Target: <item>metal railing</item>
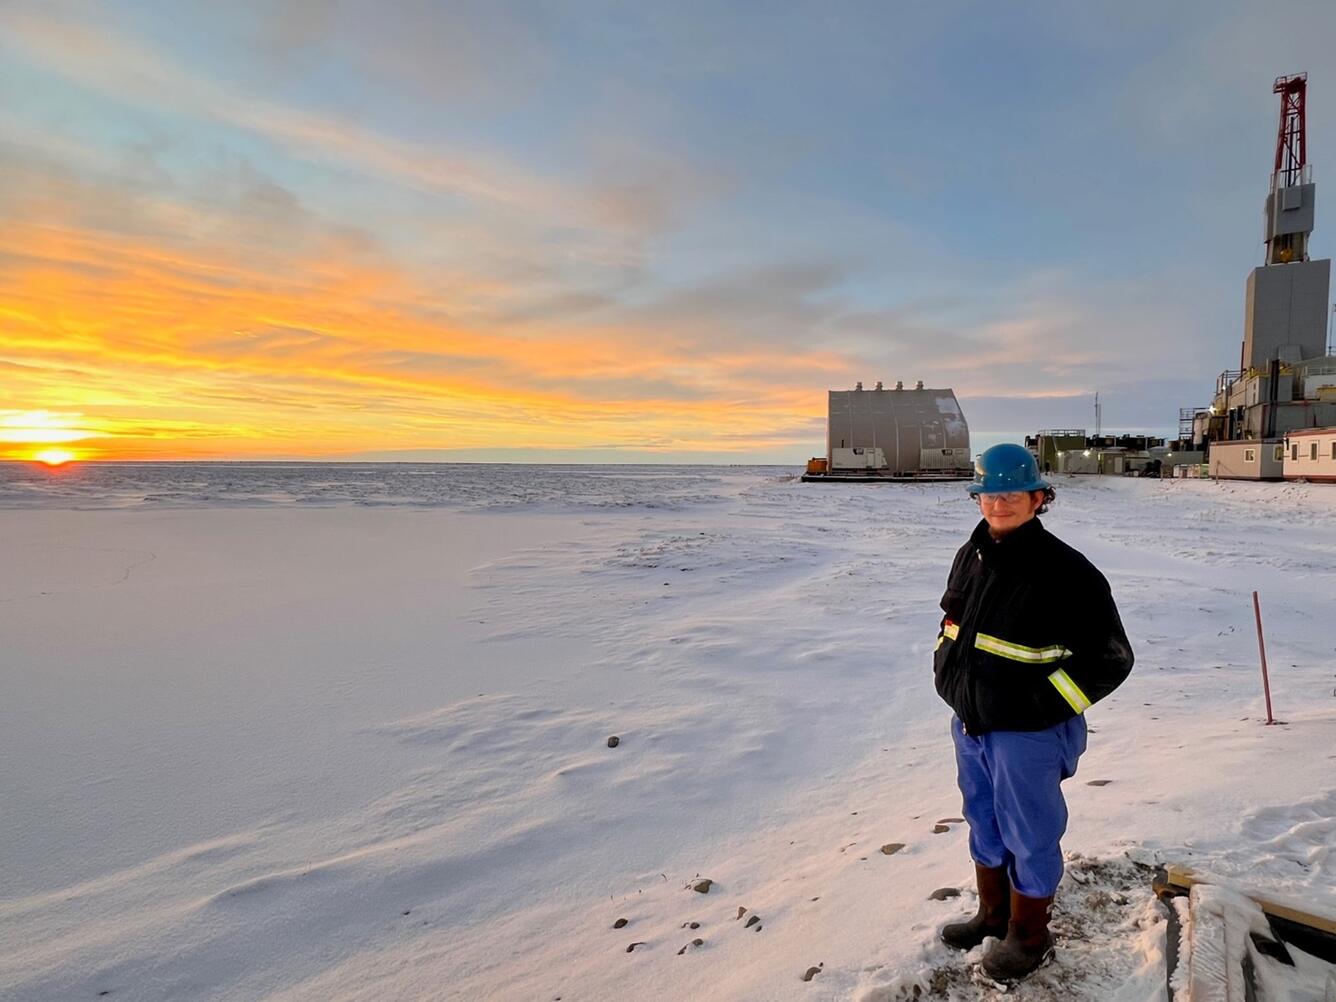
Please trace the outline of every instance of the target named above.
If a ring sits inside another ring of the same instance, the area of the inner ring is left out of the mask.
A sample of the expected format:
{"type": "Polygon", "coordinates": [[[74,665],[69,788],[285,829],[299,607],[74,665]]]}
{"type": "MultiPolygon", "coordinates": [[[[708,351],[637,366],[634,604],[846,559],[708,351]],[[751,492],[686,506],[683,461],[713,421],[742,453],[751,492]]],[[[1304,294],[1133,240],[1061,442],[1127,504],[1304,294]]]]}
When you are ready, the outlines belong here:
{"type": "Polygon", "coordinates": [[[1282,169],[1273,173],[1270,178],[1270,191],[1273,195],[1279,188],[1292,187],[1312,183],[1312,163],[1307,163],[1297,169],[1297,175],[1293,183],[1286,183],[1286,170],[1282,169]]]}
{"type": "Polygon", "coordinates": [[[1216,387],[1215,391],[1217,395],[1224,393],[1233,383],[1242,376],[1244,370],[1224,370],[1217,378],[1216,387]]]}
{"type": "Polygon", "coordinates": [[[1188,407],[1179,409],[1179,439],[1191,439],[1194,432],[1195,420],[1198,414],[1208,412],[1209,407],[1188,407]]]}

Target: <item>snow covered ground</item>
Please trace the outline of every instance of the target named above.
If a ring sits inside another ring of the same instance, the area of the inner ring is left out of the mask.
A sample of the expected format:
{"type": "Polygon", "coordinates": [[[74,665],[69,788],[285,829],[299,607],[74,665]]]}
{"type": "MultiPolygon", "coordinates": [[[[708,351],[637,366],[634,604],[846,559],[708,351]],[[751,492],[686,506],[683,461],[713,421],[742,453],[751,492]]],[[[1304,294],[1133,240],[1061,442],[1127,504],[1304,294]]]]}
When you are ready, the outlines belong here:
{"type": "MultiPolygon", "coordinates": [[[[68,485],[0,469],[0,1000],[139,999],[832,999],[987,998],[995,994],[934,939],[938,926],[973,907],[971,874],[943,707],[933,692],[930,663],[946,566],[978,516],[959,485],[807,486],[777,469],[469,470],[427,490],[403,467],[228,476],[185,466],[156,474],[115,471],[68,485]]],[[[1164,998],[1163,923],[1151,900],[1149,865],[1168,859],[1336,910],[1336,487],[1087,478],[1063,480],[1047,527],[1085,552],[1109,576],[1139,661],[1128,684],[1090,712],[1091,746],[1070,783],[1069,871],[1058,900],[1058,959],[1007,998],[1138,1001],[1164,998]],[[1261,592],[1278,726],[1264,727],[1251,590],[1261,592]]]]}

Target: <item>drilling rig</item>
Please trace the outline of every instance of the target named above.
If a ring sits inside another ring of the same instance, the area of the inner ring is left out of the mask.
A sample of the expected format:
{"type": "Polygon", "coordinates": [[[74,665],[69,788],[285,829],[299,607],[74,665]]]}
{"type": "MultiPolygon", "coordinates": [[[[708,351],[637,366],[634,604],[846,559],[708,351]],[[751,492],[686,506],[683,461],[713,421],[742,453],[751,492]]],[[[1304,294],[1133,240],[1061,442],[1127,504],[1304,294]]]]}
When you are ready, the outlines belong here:
{"type": "Polygon", "coordinates": [[[1265,261],[1247,277],[1244,328],[1238,367],[1219,374],[1211,407],[1180,412],[1180,426],[1191,424],[1192,448],[1208,451],[1212,475],[1257,479],[1279,479],[1289,433],[1336,425],[1336,360],[1327,356],[1327,328],[1331,260],[1309,258],[1309,240],[1315,224],[1315,184],[1306,154],[1306,72],[1277,78],[1272,89],[1281,101],[1272,172],[1264,212],[1265,261]],[[1241,457],[1230,473],[1222,472],[1226,456],[1236,453],[1241,457]]]}

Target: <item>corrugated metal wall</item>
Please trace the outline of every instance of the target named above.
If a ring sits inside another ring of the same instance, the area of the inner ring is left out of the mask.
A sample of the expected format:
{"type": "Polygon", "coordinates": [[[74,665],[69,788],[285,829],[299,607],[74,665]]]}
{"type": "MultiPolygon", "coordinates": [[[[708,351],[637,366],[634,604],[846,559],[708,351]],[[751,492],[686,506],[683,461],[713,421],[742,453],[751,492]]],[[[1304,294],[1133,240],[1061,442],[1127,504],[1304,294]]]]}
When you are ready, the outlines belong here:
{"type": "Polygon", "coordinates": [[[888,472],[907,475],[922,470],[956,469],[971,466],[968,426],[951,389],[924,389],[830,390],[829,397],[827,458],[832,459],[836,448],[880,448],[885,455],[888,472]]]}

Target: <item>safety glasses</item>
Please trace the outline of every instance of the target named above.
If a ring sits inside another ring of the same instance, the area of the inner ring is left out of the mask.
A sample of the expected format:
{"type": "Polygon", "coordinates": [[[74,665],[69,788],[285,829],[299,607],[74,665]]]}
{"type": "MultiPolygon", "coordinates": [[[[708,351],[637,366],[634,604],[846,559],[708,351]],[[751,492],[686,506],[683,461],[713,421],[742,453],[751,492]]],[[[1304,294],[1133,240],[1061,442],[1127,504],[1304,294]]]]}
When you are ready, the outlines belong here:
{"type": "Polygon", "coordinates": [[[1008,505],[1017,505],[1022,503],[1029,497],[1028,492],[1019,491],[1017,492],[993,493],[982,493],[975,496],[980,506],[992,507],[1000,503],[1008,505]]]}

